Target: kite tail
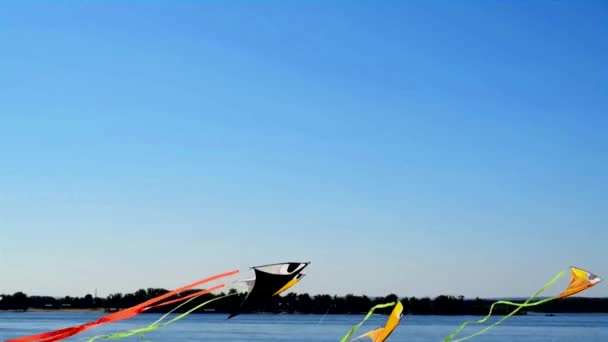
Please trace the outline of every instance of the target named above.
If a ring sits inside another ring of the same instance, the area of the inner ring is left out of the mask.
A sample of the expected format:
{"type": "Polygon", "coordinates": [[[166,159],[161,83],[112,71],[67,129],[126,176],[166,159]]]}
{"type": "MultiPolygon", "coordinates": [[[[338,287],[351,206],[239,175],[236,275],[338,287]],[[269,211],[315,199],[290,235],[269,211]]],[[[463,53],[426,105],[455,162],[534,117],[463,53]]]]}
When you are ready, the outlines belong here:
{"type": "MultiPolygon", "coordinates": [[[[6,340],[3,342],[52,342],[62,340],[99,325],[129,319],[153,307],[165,305],[166,304],[157,304],[163,300],[199,285],[233,275],[240,271],[234,270],[209,277],[195,282],[153,298],[137,305],[104,316],[96,320],[79,325],[48,332],[6,340]]],[[[221,284],[208,289],[197,292],[201,294],[210,292],[225,286],[221,284]]],[[[188,297],[177,299],[169,302],[181,301],[188,297]]]]}
{"type": "Polygon", "coordinates": [[[135,329],[128,331],[111,334],[94,336],[86,342],[92,342],[98,339],[117,339],[126,338],[136,334],[143,334],[173,323],[184,318],[193,312],[215,301],[232,296],[242,294],[248,291],[242,291],[217,297],[204,302],[191,309],[186,312],[179,315],[171,320],[164,323],[161,323],[165,318],[179,308],[191,301],[204,294],[199,294],[190,298],[162,316],[162,317],[153,323],[146,327],[135,329]]]}
{"type": "Polygon", "coordinates": [[[378,304],[371,308],[366,315],[363,320],[351,328],[347,333],[340,341],[341,342],[347,342],[350,337],[371,317],[376,309],[384,308],[388,307],[393,306],[397,303],[395,302],[389,302],[391,303],[378,304]]]}
{"type": "Polygon", "coordinates": [[[530,302],[537,297],[559,279],[567,273],[563,270],[547,283],[527,300],[523,303],[517,303],[503,300],[495,302],[491,305],[489,312],[483,319],[475,321],[467,321],[463,323],[451,334],[444,339],[444,342],[460,342],[482,334],[501,323],[525,307],[531,307],[543,304],[558,298],[556,297],[552,297],[534,302],[530,302]],[[507,315],[493,324],[475,333],[465,337],[455,340],[452,339],[465,328],[469,324],[474,323],[481,324],[486,322],[490,317],[495,306],[501,304],[512,306],[516,306],[517,308],[507,315]]]}

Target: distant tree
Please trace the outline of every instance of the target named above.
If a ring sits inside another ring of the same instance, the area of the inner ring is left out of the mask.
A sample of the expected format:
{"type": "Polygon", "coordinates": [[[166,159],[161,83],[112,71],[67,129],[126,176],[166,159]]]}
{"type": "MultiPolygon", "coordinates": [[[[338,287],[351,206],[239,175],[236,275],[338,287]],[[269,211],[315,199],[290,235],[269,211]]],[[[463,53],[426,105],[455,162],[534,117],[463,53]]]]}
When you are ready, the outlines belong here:
{"type": "Polygon", "coordinates": [[[28,297],[25,293],[21,292],[17,292],[12,295],[12,300],[13,310],[27,311],[28,307],[28,297]]]}
{"type": "Polygon", "coordinates": [[[303,294],[299,294],[297,297],[297,305],[298,309],[297,310],[298,312],[307,313],[311,313],[314,311],[313,306],[313,300],[310,296],[309,294],[305,293],[303,294]]]}
{"type": "Polygon", "coordinates": [[[87,294],[83,299],[79,301],[79,305],[77,305],[81,308],[92,308],[93,306],[93,297],[91,294],[87,294]]]}
{"type": "Polygon", "coordinates": [[[289,313],[293,313],[297,310],[300,309],[298,306],[297,294],[292,292],[291,292],[282,297],[281,304],[280,302],[280,307],[281,311],[289,313]]]}
{"type": "Polygon", "coordinates": [[[384,299],[385,302],[394,302],[398,301],[398,296],[395,294],[388,294],[384,299]]]}
{"type": "Polygon", "coordinates": [[[124,307],[123,302],[123,295],[120,293],[116,293],[108,296],[105,305],[106,308],[119,308],[124,307]]]}
{"type": "Polygon", "coordinates": [[[333,307],[332,298],[330,295],[325,294],[323,295],[315,295],[313,298],[313,313],[320,314],[322,314],[329,313],[333,307]]]}

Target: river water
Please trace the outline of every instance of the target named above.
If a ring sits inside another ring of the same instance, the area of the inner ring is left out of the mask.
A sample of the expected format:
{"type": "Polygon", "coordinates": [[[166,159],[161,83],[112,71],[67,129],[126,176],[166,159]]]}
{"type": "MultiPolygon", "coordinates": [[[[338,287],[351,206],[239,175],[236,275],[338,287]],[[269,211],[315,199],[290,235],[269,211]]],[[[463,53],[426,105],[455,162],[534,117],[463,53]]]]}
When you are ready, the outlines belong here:
{"type": "MultiPolygon", "coordinates": [[[[242,315],[226,321],[226,315],[212,314],[195,314],[160,329],[146,334],[145,341],[156,342],[215,341],[238,342],[254,341],[275,342],[279,341],[300,342],[338,342],[350,328],[361,320],[363,316],[350,315],[242,315]]],[[[608,315],[564,315],[550,317],[542,315],[530,315],[513,317],[485,334],[474,338],[469,341],[504,342],[582,342],[608,342],[608,315]]],[[[18,313],[0,312],[0,338],[5,339],[52,330],[96,319],[102,314],[96,313],[42,313],[38,312],[18,313]]],[[[440,342],[464,321],[481,318],[470,316],[404,316],[400,325],[387,342],[440,342]]],[[[161,315],[143,314],[127,321],[113,323],[97,327],[66,340],[67,341],[86,341],[86,338],[101,334],[123,331],[145,326],[155,321],[161,315]]],[[[386,316],[374,315],[354,336],[380,326],[384,323],[386,316]]],[[[474,325],[465,329],[459,336],[465,336],[480,329],[481,325],[474,325]]],[[[122,341],[144,341],[138,336],[133,336],[122,341]]]]}

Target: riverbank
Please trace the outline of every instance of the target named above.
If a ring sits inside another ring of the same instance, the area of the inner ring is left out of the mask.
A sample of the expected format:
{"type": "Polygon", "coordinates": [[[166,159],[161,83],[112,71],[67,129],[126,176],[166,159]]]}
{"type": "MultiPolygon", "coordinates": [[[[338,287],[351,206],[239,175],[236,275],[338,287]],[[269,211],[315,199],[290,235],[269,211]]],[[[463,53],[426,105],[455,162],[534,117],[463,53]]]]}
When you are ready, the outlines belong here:
{"type": "Polygon", "coordinates": [[[68,313],[72,314],[83,313],[94,313],[99,312],[104,313],[106,310],[102,308],[80,309],[48,309],[34,308],[30,308],[25,311],[21,310],[0,310],[0,312],[5,312],[18,313],[29,312],[52,313],[68,313]]]}
{"type": "MultiPolygon", "coordinates": [[[[461,296],[440,296],[433,298],[399,297],[393,294],[383,297],[375,297],[348,295],[344,296],[328,295],[314,295],[289,293],[283,296],[277,296],[268,301],[261,309],[269,313],[335,314],[353,314],[365,313],[374,305],[401,300],[408,315],[485,315],[496,300],[476,298],[466,299],[461,296]]],[[[102,299],[88,295],[82,298],[72,297],[57,298],[46,296],[28,296],[24,293],[16,293],[12,295],[2,295],[0,302],[0,310],[40,312],[63,312],[67,313],[90,312],[111,312],[134,306],[166,293],[161,290],[148,289],[129,294],[115,294],[102,299]]],[[[517,314],[524,314],[528,312],[547,313],[608,313],[608,298],[571,297],[562,300],[548,302],[543,305],[521,309],[517,314]]],[[[233,297],[211,303],[204,308],[202,312],[231,313],[243,299],[238,297],[233,297]]],[[[205,301],[210,300],[219,296],[208,294],[202,298],[178,308],[182,304],[176,303],[160,307],[150,308],[149,313],[164,313],[176,309],[175,313],[182,313],[205,301]]],[[[506,314],[512,311],[514,307],[503,305],[496,305],[493,311],[496,315],[506,314]]],[[[379,313],[390,313],[390,308],[375,311],[379,313]]],[[[184,292],[181,296],[189,296],[191,292],[184,292]]],[[[167,300],[179,299],[172,297],[167,300]]]]}

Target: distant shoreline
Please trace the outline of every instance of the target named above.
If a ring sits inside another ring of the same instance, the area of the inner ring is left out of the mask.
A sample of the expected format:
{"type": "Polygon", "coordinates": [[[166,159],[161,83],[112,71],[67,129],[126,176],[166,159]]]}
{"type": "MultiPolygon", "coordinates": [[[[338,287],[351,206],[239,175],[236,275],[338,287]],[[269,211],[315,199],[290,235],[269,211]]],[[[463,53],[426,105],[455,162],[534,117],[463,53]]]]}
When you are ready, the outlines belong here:
{"type": "MultiPolygon", "coordinates": [[[[66,314],[90,314],[94,313],[99,314],[105,314],[122,310],[120,309],[109,310],[102,308],[93,308],[89,309],[69,308],[46,309],[40,308],[30,308],[25,311],[21,310],[0,310],[0,314],[4,313],[19,314],[26,314],[30,313],[39,314],[47,313],[66,314]]],[[[578,315],[608,315],[608,312],[559,312],[555,313],[551,312],[524,312],[516,314],[516,316],[526,316],[530,315],[535,316],[547,316],[578,315]]],[[[245,313],[247,314],[260,315],[327,315],[320,313],[292,312],[267,312],[262,311],[258,312],[245,313]]],[[[411,313],[412,316],[481,316],[486,315],[481,313],[477,314],[446,314],[442,313],[422,314],[411,313]]],[[[225,312],[203,311],[198,312],[193,312],[194,315],[205,314],[226,314],[225,312]]],[[[339,313],[338,315],[360,315],[364,313],[339,313]]],[[[163,314],[160,312],[142,312],[141,315],[154,314],[163,314]]],[[[336,314],[329,313],[329,315],[336,315],[336,314]]]]}
{"type": "MultiPolygon", "coordinates": [[[[442,316],[465,315],[485,315],[496,300],[442,295],[433,298],[399,297],[393,293],[383,297],[369,297],[365,295],[348,295],[342,296],[323,294],[316,295],[289,293],[288,294],[274,297],[257,310],[259,314],[347,314],[365,314],[372,307],[377,304],[402,301],[407,315],[437,315],[442,316]]],[[[0,311],[46,313],[84,314],[89,313],[101,314],[113,312],[134,306],[167,293],[166,289],[141,289],[133,293],[122,294],[118,293],[102,298],[88,294],[84,297],[74,297],[28,296],[23,292],[1,295],[0,304],[0,311]]],[[[546,303],[540,306],[525,308],[515,314],[524,315],[530,313],[562,314],[567,313],[608,313],[608,298],[572,297],[546,303]]],[[[217,298],[224,293],[218,294],[206,294],[190,303],[172,303],[158,307],[153,307],[145,313],[166,313],[170,311],[177,313],[183,313],[194,308],[202,302],[217,298]]],[[[231,313],[243,300],[238,297],[213,302],[197,313],[231,313]]],[[[493,311],[495,315],[503,315],[511,312],[514,308],[504,305],[496,305],[493,311]]],[[[196,292],[196,290],[183,291],[180,296],[188,296],[196,292]]],[[[375,312],[381,314],[388,314],[391,309],[380,309],[375,312]]],[[[171,296],[167,300],[179,300],[178,296],[171,296]]]]}
{"type": "Polygon", "coordinates": [[[106,311],[104,308],[77,309],[51,309],[33,308],[29,308],[25,311],[21,310],[0,310],[0,312],[24,313],[30,312],[39,313],[87,313],[98,312],[102,313],[106,311]]]}

